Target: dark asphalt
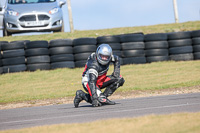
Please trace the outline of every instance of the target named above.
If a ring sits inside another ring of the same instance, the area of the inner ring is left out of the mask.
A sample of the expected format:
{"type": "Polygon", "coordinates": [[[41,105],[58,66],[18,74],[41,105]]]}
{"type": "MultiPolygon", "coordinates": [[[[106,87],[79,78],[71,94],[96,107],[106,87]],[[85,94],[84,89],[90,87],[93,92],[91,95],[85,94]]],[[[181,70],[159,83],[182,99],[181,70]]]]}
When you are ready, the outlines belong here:
{"type": "Polygon", "coordinates": [[[93,108],[90,104],[86,103],[81,103],[79,108],[74,108],[73,104],[67,104],[47,106],[37,107],[21,108],[4,110],[0,110],[0,130],[15,129],[37,126],[46,125],[66,123],[80,123],[98,120],[111,118],[134,117],[147,115],[152,114],[166,114],[178,112],[200,112],[200,93],[195,93],[191,94],[181,94],[177,95],[161,96],[141,98],[128,99],[120,100],[116,100],[117,104],[115,105],[110,105],[99,107],[93,108]]]}

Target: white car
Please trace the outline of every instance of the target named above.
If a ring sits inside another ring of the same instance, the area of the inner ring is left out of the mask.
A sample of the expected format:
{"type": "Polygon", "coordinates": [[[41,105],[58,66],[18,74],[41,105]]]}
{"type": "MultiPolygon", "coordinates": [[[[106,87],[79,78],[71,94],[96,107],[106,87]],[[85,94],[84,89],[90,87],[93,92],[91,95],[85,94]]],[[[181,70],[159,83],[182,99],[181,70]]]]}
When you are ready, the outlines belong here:
{"type": "Polygon", "coordinates": [[[3,18],[4,10],[2,6],[0,4],[0,30],[3,30],[4,29],[3,24],[3,18]]]}
{"type": "Polygon", "coordinates": [[[49,0],[7,0],[5,6],[5,10],[3,22],[4,26],[4,35],[7,36],[12,35],[10,34],[18,32],[41,31],[61,31],[63,27],[63,20],[62,7],[65,3],[65,1],[49,0]]]}

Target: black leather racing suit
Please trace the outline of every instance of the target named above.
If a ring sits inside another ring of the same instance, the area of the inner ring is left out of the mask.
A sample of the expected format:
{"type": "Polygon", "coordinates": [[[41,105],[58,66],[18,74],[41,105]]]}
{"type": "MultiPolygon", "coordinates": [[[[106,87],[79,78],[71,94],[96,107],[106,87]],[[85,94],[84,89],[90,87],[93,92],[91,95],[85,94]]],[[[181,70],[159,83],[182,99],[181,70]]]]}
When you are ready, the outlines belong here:
{"type": "Polygon", "coordinates": [[[105,91],[103,92],[104,96],[108,97],[109,96],[120,86],[122,86],[125,81],[124,80],[120,74],[120,60],[118,56],[114,55],[112,55],[111,61],[106,65],[101,65],[98,61],[95,53],[92,53],[88,58],[84,71],[82,75],[82,84],[84,88],[89,94],[91,98],[91,100],[93,99],[97,99],[99,96],[101,92],[100,89],[102,89],[106,87],[105,91]],[[114,66],[114,72],[111,74],[113,75],[106,76],[107,72],[109,68],[110,62],[112,62],[114,66]]]}

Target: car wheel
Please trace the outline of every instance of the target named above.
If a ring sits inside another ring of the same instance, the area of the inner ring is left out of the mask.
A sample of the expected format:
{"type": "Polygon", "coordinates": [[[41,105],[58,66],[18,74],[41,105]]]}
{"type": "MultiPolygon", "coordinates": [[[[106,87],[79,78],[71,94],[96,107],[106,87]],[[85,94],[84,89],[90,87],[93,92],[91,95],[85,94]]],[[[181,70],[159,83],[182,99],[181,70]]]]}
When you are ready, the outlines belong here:
{"type": "Polygon", "coordinates": [[[3,25],[4,23],[3,36],[11,36],[13,34],[11,33],[6,30],[6,26],[4,21],[3,25]]]}
{"type": "Polygon", "coordinates": [[[11,36],[12,34],[5,29],[3,31],[3,36],[11,36]]]}

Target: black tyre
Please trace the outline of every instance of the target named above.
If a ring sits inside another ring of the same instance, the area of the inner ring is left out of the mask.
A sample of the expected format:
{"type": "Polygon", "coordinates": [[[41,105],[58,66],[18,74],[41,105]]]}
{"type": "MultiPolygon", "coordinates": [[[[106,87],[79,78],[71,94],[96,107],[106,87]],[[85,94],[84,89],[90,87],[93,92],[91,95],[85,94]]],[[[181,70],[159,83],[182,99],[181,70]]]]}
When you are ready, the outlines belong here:
{"type": "Polygon", "coordinates": [[[91,52],[87,53],[82,53],[76,54],[74,55],[75,61],[85,60],[89,59],[88,58],[91,54],[91,52]]]}
{"type": "Polygon", "coordinates": [[[19,64],[17,65],[3,66],[3,73],[11,73],[18,72],[22,72],[27,70],[27,66],[24,64],[19,64]]]}
{"type": "Polygon", "coordinates": [[[58,54],[60,55],[56,55],[50,56],[50,62],[53,62],[51,63],[56,62],[69,61],[74,61],[74,55],[72,54],[58,54]]]}
{"type": "Polygon", "coordinates": [[[75,54],[82,53],[91,52],[91,53],[96,51],[96,45],[82,45],[78,46],[75,46],[73,49],[73,50],[75,54]]]}
{"type": "Polygon", "coordinates": [[[180,54],[174,55],[170,55],[170,60],[181,61],[193,60],[194,58],[193,53],[188,53],[186,54],[180,54]]]}
{"type": "Polygon", "coordinates": [[[51,63],[51,69],[64,68],[74,68],[75,66],[74,61],[65,61],[63,62],[59,62],[51,63]]]}
{"type": "Polygon", "coordinates": [[[17,42],[5,43],[4,42],[1,46],[1,47],[3,51],[6,50],[20,49],[24,49],[25,46],[23,42],[19,42],[15,41],[17,42]]]}
{"type": "Polygon", "coordinates": [[[126,43],[121,43],[122,50],[141,50],[145,48],[145,46],[144,42],[128,42],[126,43]]]}
{"type": "Polygon", "coordinates": [[[16,65],[21,64],[25,64],[25,57],[24,56],[20,57],[10,58],[2,59],[3,66],[16,65]]]}
{"type": "Polygon", "coordinates": [[[43,70],[50,70],[50,64],[48,63],[39,63],[37,64],[28,64],[27,66],[27,70],[30,71],[43,70]]]}
{"type": "Polygon", "coordinates": [[[174,40],[181,39],[185,39],[189,38],[190,40],[191,36],[191,32],[176,32],[172,33],[168,33],[168,40],[174,40]]]}
{"type": "Polygon", "coordinates": [[[195,37],[197,38],[192,38],[192,41],[193,45],[200,45],[200,37],[195,37]]]}
{"type": "Polygon", "coordinates": [[[145,49],[166,49],[170,46],[168,46],[168,41],[152,41],[150,42],[145,42],[145,49]]]}
{"type": "Polygon", "coordinates": [[[72,46],[73,44],[73,40],[71,39],[55,39],[57,40],[52,40],[49,42],[49,46],[50,48],[53,47],[68,46],[72,46]]]}
{"type": "Polygon", "coordinates": [[[144,35],[144,41],[148,42],[149,41],[166,41],[168,38],[167,34],[163,33],[158,33],[154,34],[148,34],[144,35]]]}
{"type": "Polygon", "coordinates": [[[97,43],[96,38],[77,38],[73,40],[73,44],[74,46],[83,45],[96,45],[97,43]]]}
{"type": "Polygon", "coordinates": [[[128,58],[123,58],[123,65],[130,64],[142,64],[146,63],[146,58],[144,57],[132,57],[128,58]]]}
{"type": "Polygon", "coordinates": [[[0,67],[3,65],[2,62],[1,58],[0,61],[0,67]]]}
{"type": "Polygon", "coordinates": [[[142,32],[138,32],[134,33],[129,33],[116,35],[115,36],[119,37],[119,38],[124,35],[130,35],[137,34],[144,35],[144,33],[142,32]]]}
{"type": "Polygon", "coordinates": [[[81,61],[76,61],[75,63],[75,67],[85,67],[87,60],[79,60],[81,61]]]}
{"type": "Polygon", "coordinates": [[[35,48],[31,49],[26,49],[25,52],[25,56],[27,57],[34,56],[45,55],[49,55],[49,49],[45,48],[35,48]]]}
{"type": "Polygon", "coordinates": [[[200,45],[194,45],[193,47],[193,51],[196,52],[200,52],[200,45]]]}
{"type": "Polygon", "coordinates": [[[177,47],[169,48],[169,54],[173,54],[171,55],[175,54],[179,54],[192,53],[193,51],[193,47],[191,46],[183,46],[181,47],[177,47]]]}
{"type": "Polygon", "coordinates": [[[196,31],[192,31],[191,36],[194,37],[200,37],[200,30],[194,30],[196,31]]]}
{"type": "Polygon", "coordinates": [[[17,43],[20,42],[18,43],[22,42],[24,45],[24,46],[31,41],[29,40],[21,40],[17,41],[13,41],[9,43],[17,43]]]}
{"type": "Polygon", "coordinates": [[[192,44],[192,40],[190,39],[181,39],[177,40],[170,40],[168,41],[169,47],[174,47],[187,46],[191,46],[192,44]]]}
{"type": "Polygon", "coordinates": [[[119,43],[108,43],[112,49],[113,50],[121,50],[121,44],[119,43]]]}
{"type": "Polygon", "coordinates": [[[116,56],[122,57],[122,51],[116,50],[118,51],[114,50],[116,51],[113,51],[113,55],[118,55],[116,56]]]}
{"type": "Polygon", "coordinates": [[[115,36],[99,36],[101,37],[97,37],[97,42],[98,44],[107,43],[120,43],[120,41],[119,37],[115,36]]]}
{"type": "Polygon", "coordinates": [[[120,40],[122,43],[127,42],[143,42],[144,40],[144,35],[140,34],[132,34],[128,35],[122,35],[120,36],[120,40]]]}
{"type": "Polygon", "coordinates": [[[42,56],[39,56],[27,57],[27,64],[31,64],[42,63],[49,63],[50,61],[50,57],[46,55],[42,56]]]}
{"type": "Polygon", "coordinates": [[[3,67],[0,67],[0,74],[4,73],[3,72],[3,67]]]}
{"type": "Polygon", "coordinates": [[[0,46],[5,43],[10,43],[7,41],[0,41],[0,46]]]}
{"type": "Polygon", "coordinates": [[[9,50],[3,51],[3,55],[2,53],[3,58],[9,58],[13,57],[24,56],[25,54],[25,50],[23,49],[18,49],[14,50],[9,50]]]}
{"type": "Polygon", "coordinates": [[[49,49],[50,55],[54,55],[63,54],[73,54],[73,48],[70,46],[66,46],[64,47],[53,47],[49,49]]]}
{"type": "Polygon", "coordinates": [[[122,52],[122,57],[144,57],[145,55],[145,51],[143,50],[125,50],[123,51],[122,52]]]}
{"type": "MultiPolygon", "coordinates": [[[[107,43],[112,49],[113,50],[121,50],[121,44],[119,43],[107,43]]],[[[102,44],[97,44],[97,48],[98,47],[102,44]]]]}
{"type": "Polygon", "coordinates": [[[169,56],[149,56],[151,57],[146,57],[147,62],[149,63],[154,62],[167,61],[169,60],[169,56]]]}
{"type": "Polygon", "coordinates": [[[169,55],[168,50],[169,49],[149,49],[145,51],[145,55],[148,56],[168,56],[169,55]]]}
{"type": "Polygon", "coordinates": [[[195,52],[194,54],[193,52],[194,58],[195,60],[199,60],[200,58],[200,52],[195,52]]]}
{"type": "Polygon", "coordinates": [[[40,48],[48,48],[49,46],[48,45],[48,41],[30,41],[32,42],[28,42],[25,47],[26,47],[26,49],[40,48]]]}
{"type": "Polygon", "coordinates": [[[6,41],[0,41],[0,52],[2,49],[2,45],[8,44],[8,42],[6,41]]]}

